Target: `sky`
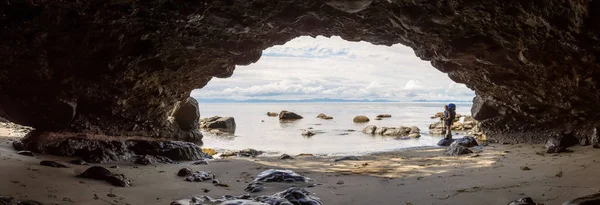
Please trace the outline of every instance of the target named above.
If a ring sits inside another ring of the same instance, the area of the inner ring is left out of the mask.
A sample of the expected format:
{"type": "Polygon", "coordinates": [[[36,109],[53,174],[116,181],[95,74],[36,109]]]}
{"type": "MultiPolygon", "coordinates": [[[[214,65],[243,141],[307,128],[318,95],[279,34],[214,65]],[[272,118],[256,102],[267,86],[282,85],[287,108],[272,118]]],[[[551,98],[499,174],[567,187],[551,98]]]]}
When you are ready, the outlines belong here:
{"type": "Polygon", "coordinates": [[[474,92],[462,84],[454,83],[443,73],[431,66],[430,62],[419,59],[411,48],[398,44],[391,46],[379,46],[364,42],[350,42],[337,37],[328,38],[320,36],[316,38],[304,36],[293,39],[283,45],[274,46],[264,50],[261,59],[255,63],[247,66],[237,66],[232,77],[224,79],[214,78],[203,88],[192,91],[191,96],[200,99],[214,99],[247,100],[253,99],[268,100],[299,100],[327,98],[349,100],[386,100],[393,101],[434,100],[471,100],[474,96],[474,92]]]}

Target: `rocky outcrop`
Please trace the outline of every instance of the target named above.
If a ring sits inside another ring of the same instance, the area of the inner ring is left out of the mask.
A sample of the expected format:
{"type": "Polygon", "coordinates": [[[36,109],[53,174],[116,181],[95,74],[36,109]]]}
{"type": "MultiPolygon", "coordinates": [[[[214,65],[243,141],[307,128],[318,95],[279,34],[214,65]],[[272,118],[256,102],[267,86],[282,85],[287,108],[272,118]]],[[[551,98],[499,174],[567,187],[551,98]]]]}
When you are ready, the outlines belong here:
{"type": "Polygon", "coordinates": [[[201,128],[208,130],[212,133],[217,135],[222,133],[222,132],[231,134],[235,133],[236,128],[236,124],[234,118],[232,117],[225,117],[215,116],[208,118],[204,118],[200,120],[200,124],[201,128]]]}
{"type": "Polygon", "coordinates": [[[303,117],[293,112],[285,111],[285,110],[280,112],[279,117],[280,120],[293,120],[302,119],[303,117]]]}
{"type": "Polygon", "coordinates": [[[370,121],[368,117],[366,116],[356,116],[353,118],[353,122],[356,123],[365,123],[370,121]]]}
{"type": "Polygon", "coordinates": [[[363,133],[368,134],[373,134],[387,136],[392,136],[398,138],[419,138],[420,136],[420,130],[419,128],[415,126],[407,127],[402,126],[398,127],[378,127],[374,125],[369,125],[363,129],[363,133]]]}
{"type": "Polygon", "coordinates": [[[247,65],[258,61],[264,49],[286,42],[298,36],[339,36],[350,41],[365,41],[379,45],[402,44],[411,47],[419,58],[427,61],[454,81],[473,89],[482,103],[477,103],[473,114],[476,119],[484,119],[481,125],[490,138],[510,142],[543,142],[550,136],[545,132],[572,133],[577,138],[589,136],[600,117],[597,112],[600,65],[597,61],[600,50],[599,5],[598,1],[521,1],[510,3],[501,0],[481,1],[362,1],[308,0],[284,1],[171,1],[152,0],[148,1],[0,1],[0,57],[0,99],[0,117],[47,132],[115,136],[138,136],[190,140],[200,139],[181,135],[190,133],[178,123],[172,123],[168,118],[176,104],[187,100],[191,90],[205,86],[213,77],[224,78],[231,76],[237,65],[247,65]]]}

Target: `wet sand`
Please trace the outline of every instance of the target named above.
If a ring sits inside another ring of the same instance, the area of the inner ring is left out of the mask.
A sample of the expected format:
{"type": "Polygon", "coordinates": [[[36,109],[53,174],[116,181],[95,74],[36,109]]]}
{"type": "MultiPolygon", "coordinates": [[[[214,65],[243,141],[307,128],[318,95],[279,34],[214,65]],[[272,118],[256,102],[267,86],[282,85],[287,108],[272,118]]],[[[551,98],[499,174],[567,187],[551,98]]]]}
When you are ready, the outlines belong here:
{"type": "MultiPolygon", "coordinates": [[[[66,162],[72,159],[45,155],[33,157],[17,155],[9,141],[18,139],[19,135],[7,135],[9,131],[0,129],[0,195],[7,195],[22,199],[36,200],[48,204],[161,204],[166,205],[175,200],[201,195],[216,197],[223,195],[242,195],[246,186],[259,173],[270,168],[291,169],[314,180],[316,186],[307,188],[327,205],[346,204],[503,204],[530,195],[537,203],[556,204],[581,196],[597,193],[600,189],[600,178],[596,177],[600,166],[600,149],[578,146],[570,148],[574,152],[549,155],[540,155],[535,152],[543,152],[543,145],[503,145],[493,144],[483,148],[483,152],[457,157],[442,156],[443,149],[438,148],[382,153],[359,157],[361,161],[350,161],[332,162],[336,157],[297,157],[293,160],[281,160],[271,157],[217,159],[206,165],[193,165],[189,162],[143,166],[130,163],[110,163],[100,165],[106,167],[118,165],[117,169],[108,168],[115,173],[122,173],[133,180],[133,186],[127,188],[115,187],[105,182],[74,177],[90,166],[71,165],[66,162]],[[199,170],[212,171],[221,182],[230,187],[218,187],[209,182],[187,182],[175,174],[183,167],[199,170]],[[40,166],[39,161],[48,159],[67,164],[71,168],[55,168],[40,166]],[[521,170],[524,165],[532,170],[521,170]],[[204,189],[210,190],[204,194],[204,189]]],[[[268,195],[284,190],[290,184],[273,184],[263,191],[252,195],[268,195]]]]}

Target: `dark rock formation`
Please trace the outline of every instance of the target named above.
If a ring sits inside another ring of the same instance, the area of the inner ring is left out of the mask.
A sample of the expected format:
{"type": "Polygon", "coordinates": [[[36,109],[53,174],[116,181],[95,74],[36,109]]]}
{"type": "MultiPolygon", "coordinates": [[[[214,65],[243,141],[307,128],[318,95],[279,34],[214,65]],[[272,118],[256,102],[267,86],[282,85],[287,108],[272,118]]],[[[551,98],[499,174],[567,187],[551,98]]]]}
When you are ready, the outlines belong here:
{"type": "Polygon", "coordinates": [[[167,157],[162,156],[158,155],[157,156],[149,155],[143,155],[141,156],[137,156],[134,162],[136,164],[145,165],[149,165],[158,163],[162,163],[167,164],[174,163],[172,160],[167,157]]]}
{"type": "Polygon", "coordinates": [[[476,91],[479,100],[473,114],[478,119],[485,119],[481,125],[490,138],[510,142],[544,142],[549,136],[547,132],[559,133],[572,132],[575,137],[588,136],[600,118],[596,107],[600,99],[600,65],[598,61],[600,50],[599,1],[513,1],[495,0],[474,2],[461,0],[451,1],[362,0],[344,1],[329,0],[277,1],[149,1],[0,1],[0,69],[0,117],[47,132],[71,132],[98,135],[123,136],[139,136],[197,141],[200,133],[184,129],[190,124],[167,120],[178,103],[189,104],[190,90],[204,86],[214,77],[223,78],[231,76],[236,65],[246,65],[256,62],[264,49],[285,42],[302,35],[340,36],[348,41],[365,41],[380,45],[404,44],[414,49],[417,56],[427,61],[451,79],[476,91]]]}
{"type": "Polygon", "coordinates": [[[546,153],[558,153],[562,152],[567,151],[567,147],[569,147],[575,145],[579,143],[575,137],[568,135],[562,135],[554,134],[547,140],[545,145],[546,151],[546,153]]]}
{"type": "Polygon", "coordinates": [[[281,160],[295,159],[293,157],[287,154],[283,154],[278,158],[281,160]]]}
{"type": "Polygon", "coordinates": [[[234,205],[232,204],[241,205],[310,205],[322,205],[319,198],[315,197],[309,192],[302,188],[294,187],[285,190],[281,192],[268,196],[258,196],[253,198],[249,195],[236,196],[226,195],[216,199],[206,196],[193,197],[190,199],[186,199],[173,202],[171,205],[192,205],[215,204],[234,205]]]}
{"type": "Polygon", "coordinates": [[[257,182],[306,182],[310,179],[301,175],[300,175],[295,172],[291,170],[284,170],[270,169],[262,172],[252,181],[257,182]]]}
{"type": "Polygon", "coordinates": [[[293,120],[302,119],[303,117],[293,112],[285,111],[285,110],[280,112],[279,117],[280,120],[293,120]]]}
{"type": "Polygon", "coordinates": [[[16,149],[25,149],[40,153],[44,153],[62,156],[75,156],[92,163],[99,163],[111,161],[118,161],[127,160],[133,157],[148,155],[180,161],[185,160],[196,160],[206,158],[212,158],[212,156],[202,152],[201,148],[194,143],[177,141],[147,140],[138,139],[124,140],[117,138],[110,140],[89,140],[89,138],[69,137],[58,139],[53,135],[37,135],[36,131],[32,131],[33,135],[29,135],[20,142],[16,142],[16,149]]]}
{"type": "Polygon", "coordinates": [[[456,156],[468,154],[473,153],[471,150],[464,146],[463,146],[456,141],[455,141],[445,150],[444,155],[451,156],[456,156]]]}
{"type": "Polygon", "coordinates": [[[468,136],[464,136],[463,138],[459,138],[454,140],[457,144],[462,145],[462,146],[470,148],[471,147],[478,146],[478,144],[474,137],[468,136]]]}
{"type": "Polygon", "coordinates": [[[451,139],[449,139],[443,138],[445,139],[440,139],[442,140],[438,141],[437,145],[440,146],[449,146],[453,143],[455,139],[449,138],[451,139]]]}
{"type": "Polygon", "coordinates": [[[131,185],[131,180],[127,178],[122,174],[114,174],[105,168],[103,167],[98,166],[94,166],[89,168],[79,175],[78,176],[78,177],[87,178],[98,180],[103,180],[108,182],[115,186],[126,187],[132,186],[131,185]]]}
{"type": "Polygon", "coordinates": [[[182,169],[178,171],[177,175],[181,177],[185,177],[185,181],[194,182],[200,182],[204,181],[211,180],[215,179],[215,175],[210,172],[206,171],[194,171],[188,168],[182,168],[182,169]]]}
{"type": "Polygon", "coordinates": [[[234,118],[232,117],[225,117],[216,116],[208,118],[202,119],[201,120],[201,127],[207,129],[218,129],[228,133],[234,133],[236,128],[236,124],[234,118]]]}

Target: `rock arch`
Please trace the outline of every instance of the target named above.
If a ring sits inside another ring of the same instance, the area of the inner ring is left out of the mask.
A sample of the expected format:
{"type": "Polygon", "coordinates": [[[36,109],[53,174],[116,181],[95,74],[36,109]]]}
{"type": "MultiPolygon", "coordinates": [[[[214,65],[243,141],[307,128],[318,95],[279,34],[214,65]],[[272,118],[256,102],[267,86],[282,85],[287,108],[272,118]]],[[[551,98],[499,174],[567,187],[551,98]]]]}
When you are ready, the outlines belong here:
{"type": "Polygon", "coordinates": [[[350,41],[365,41],[381,45],[403,44],[413,48],[417,56],[427,61],[454,80],[476,91],[474,114],[482,117],[484,128],[501,140],[520,141],[543,141],[547,131],[586,137],[595,126],[600,95],[596,88],[600,86],[598,12],[600,5],[595,1],[513,1],[497,0],[476,2],[463,0],[423,1],[389,0],[288,0],[277,1],[257,0],[172,1],[162,0],[126,1],[86,1],[74,2],[43,0],[0,1],[0,116],[21,124],[33,126],[42,132],[76,133],[85,135],[138,136],[154,138],[183,139],[195,130],[183,130],[168,119],[175,105],[186,100],[191,90],[202,87],[214,77],[223,78],[231,76],[236,65],[246,65],[258,61],[263,49],[286,42],[297,36],[336,35],[350,41]]]}

